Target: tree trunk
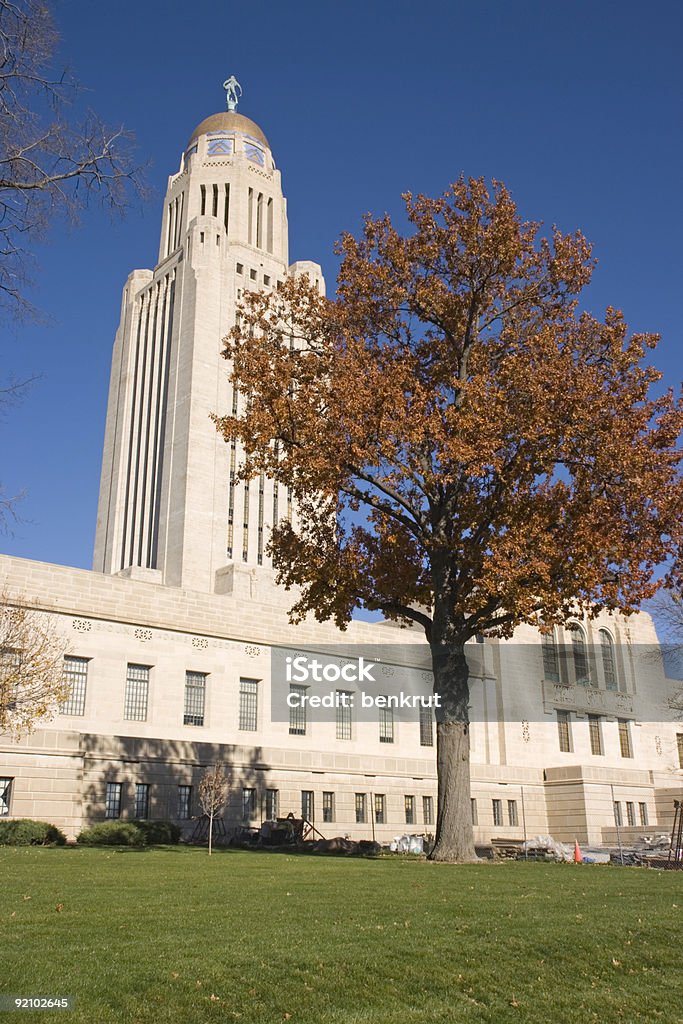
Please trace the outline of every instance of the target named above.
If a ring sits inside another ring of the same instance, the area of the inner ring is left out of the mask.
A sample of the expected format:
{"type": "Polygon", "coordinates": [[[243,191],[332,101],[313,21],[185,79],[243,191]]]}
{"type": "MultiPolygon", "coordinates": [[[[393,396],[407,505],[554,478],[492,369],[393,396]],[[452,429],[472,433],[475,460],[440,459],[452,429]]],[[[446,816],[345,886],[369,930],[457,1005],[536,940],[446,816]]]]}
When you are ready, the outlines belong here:
{"type": "Polygon", "coordinates": [[[208,849],[208,853],[210,857],[212,854],[212,849],[213,827],[214,813],[212,810],[209,817],[209,828],[208,849]]]}
{"type": "Polygon", "coordinates": [[[441,706],[436,709],[437,737],[438,808],[435,845],[430,855],[431,860],[453,862],[476,862],[471,814],[469,712],[469,672],[463,643],[443,642],[433,639],[431,645],[434,680],[434,693],[439,695],[441,706]]]}

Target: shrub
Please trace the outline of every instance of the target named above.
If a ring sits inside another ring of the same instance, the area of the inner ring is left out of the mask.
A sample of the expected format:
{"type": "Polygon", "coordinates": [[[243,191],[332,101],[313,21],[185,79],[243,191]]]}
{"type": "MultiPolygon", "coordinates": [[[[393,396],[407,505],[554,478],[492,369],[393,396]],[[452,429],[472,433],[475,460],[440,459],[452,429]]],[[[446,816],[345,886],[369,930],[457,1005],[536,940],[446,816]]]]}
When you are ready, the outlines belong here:
{"type": "Polygon", "coordinates": [[[105,845],[133,846],[138,847],[147,845],[168,844],[178,843],[182,831],[179,826],[169,821],[155,821],[137,820],[135,821],[113,821],[98,823],[80,833],[77,840],[79,844],[88,846],[105,845]]]}
{"type": "Polygon", "coordinates": [[[14,846],[27,845],[64,845],[67,837],[55,826],[49,823],[27,819],[0,821],[0,845],[10,845],[14,846]]]}
{"type": "Polygon", "coordinates": [[[77,843],[87,846],[105,845],[126,846],[145,846],[145,839],[143,833],[134,827],[133,823],[127,822],[112,821],[95,824],[91,828],[83,830],[77,837],[77,843]]]}
{"type": "Polygon", "coordinates": [[[170,821],[162,820],[158,821],[136,820],[131,823],[145,836],[145,845],[176,844],[178,843],[182,834],[182,829],[176,824],[170,821]]]}

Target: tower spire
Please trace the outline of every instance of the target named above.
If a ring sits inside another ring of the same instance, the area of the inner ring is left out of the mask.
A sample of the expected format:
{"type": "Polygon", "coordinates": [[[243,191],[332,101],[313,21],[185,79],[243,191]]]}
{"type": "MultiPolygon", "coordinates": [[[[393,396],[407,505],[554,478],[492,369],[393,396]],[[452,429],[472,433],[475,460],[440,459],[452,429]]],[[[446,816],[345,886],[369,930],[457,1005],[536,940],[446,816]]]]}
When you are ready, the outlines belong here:
{"type": "Polygon", "coordinates": [[[242,87],[233,74],[223,83],[223,87],[226,91],[227,109],[232,112],[236,109],[239,99],[242,94],[242,87]]]}

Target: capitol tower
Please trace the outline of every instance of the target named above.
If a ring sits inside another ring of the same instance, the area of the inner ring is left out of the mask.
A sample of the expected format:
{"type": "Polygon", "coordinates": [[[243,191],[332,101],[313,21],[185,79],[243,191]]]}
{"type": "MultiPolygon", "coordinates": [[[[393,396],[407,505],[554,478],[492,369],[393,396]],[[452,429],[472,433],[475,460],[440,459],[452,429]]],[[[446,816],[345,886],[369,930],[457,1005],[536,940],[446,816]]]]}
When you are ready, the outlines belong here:
{"type": "Polygon", "coordinates": [[[190,135],[178,172],[170,176],[164,204],[158,261],[153,270],[133,270],[124,286],[119,327],[113,350],[94,555],[94,569],[207,593],[226,588],[232,566],[258,567],[269,564],[265,551],[272,524],[293,514],[287,490],[260,476],[245,484],[234,482],[241,455],[238,445],[226,446],[210,419],[211,414],[239,413],[241,400],[228,381],[229,366],[222,357],[222,340],[234,324],[237,307],[245,290],[276,289],[286,276],[306,273],[323,293],[324,282],[319,264],[305,261],[289,265],[287,209],[279,172],[262,128],[235,109],[241,90],[233,76],[226,83],[228,109],[205,118],[190,135]]]}

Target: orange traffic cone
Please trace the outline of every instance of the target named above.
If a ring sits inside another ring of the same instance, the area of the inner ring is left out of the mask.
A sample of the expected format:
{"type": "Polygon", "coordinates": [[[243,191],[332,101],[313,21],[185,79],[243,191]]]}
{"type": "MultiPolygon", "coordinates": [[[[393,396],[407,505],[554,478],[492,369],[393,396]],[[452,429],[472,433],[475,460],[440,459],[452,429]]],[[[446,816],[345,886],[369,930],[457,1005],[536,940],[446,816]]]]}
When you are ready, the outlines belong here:
{"type": "Polygon", "coordinates": [[[575,838],[574,857],[574,863],[583,863],[583,856],[579,845],[577,840],[575,838]]]}

